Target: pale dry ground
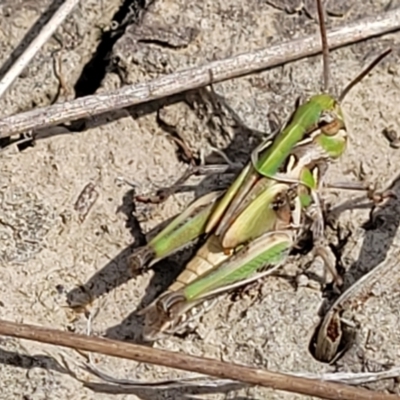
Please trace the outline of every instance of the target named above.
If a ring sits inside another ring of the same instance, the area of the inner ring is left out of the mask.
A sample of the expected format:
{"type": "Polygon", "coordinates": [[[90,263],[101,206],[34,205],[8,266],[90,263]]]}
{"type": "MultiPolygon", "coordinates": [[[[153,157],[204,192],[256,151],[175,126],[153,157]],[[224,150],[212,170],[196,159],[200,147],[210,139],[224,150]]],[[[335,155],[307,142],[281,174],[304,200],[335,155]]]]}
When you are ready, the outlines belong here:
{"type": "MultiPolygon", "coordinates": [[[[237,125],[227,106],[217,111],[207,94],[186,96],[186,102],[174,101],[156,104],[109,117],[110,122],[92,121],[84,132],[45,138],[22,152],[11,146],[1,153],[0,280],[1,318],[85,333],[87,321],[84,315],[75,315],[67,308],[67,298],[76,302],[84,296],[95,298],[91,311],[98,312],[92,324],[93,334],[122,339],[139,339],[141,320],[132,314],[164,289],[185,263],[181,255],[161,264],[157,271],[132,279],[126,272],[125,258],[133,241],[130,231],[132,194],[129,187],[118,183],[119,177],[139,183],[141,192],[147,193],[174,180],[187,166],[177,158],[177,147],[157,120],[157,109],[161,107],[159,118],[179,132],[196,152],[202,147],[209,156],[208,143],[225,150],[233,160],[244,160],[260,138],[257,132],[269,132],[268,114],[274,110],[282,121],[292,108],[297,95],[314,93],[320,87],[321,59],[317,57],[271,71],[215,85],[215,90],[250,130],[237,125]],[[95,184],[100,197],[84,222],[80,223],[73,206],[81,190],[90,182],[95,184]],[[78,285],[85,285],[85,294],[76,289],[78,285]]],[[[314,32],[317,26],[304,16],[286,14],[259,1],[243,2],[239,0],[192,2],[180,0],[158,0],[144,17],[140,29],[122,37],[114,47],[112,57],[120,69],[107,74],[99,91],[119,87],[122,78],[126,83],[139,82],[165,73],[266,46],[286,38],[314,32]],[[163,28],[170,31],[161,37],[169,46],[160,44],[160,38],[150,36],[163,28]]],[[[281,371],[308,372],[334,371],[335,367],[318,364],[308,352],[308,343],[322,299],[321,290],[306,286],[296,289],[285,276],[267,279],[262,289],[262,301],[253,303],[248,295],[233,303],[227,297],[203,318],[196,333],[184,338],[171,337],[154,346],[281,371]]],[[[332,69],[335,83],[340,89],[374,55],[389,43],[394,45],[394,54],[351,93],[344,104],[350,130],[350,147],[343,159],[331,168],[330,180],[356,180],[360,171],[382,188],[396,178],[400,156],[382,136],[381,130],[392,122],[397,130],[399,122],[400,76],[397,48],[399,33],[333,52],[332,69]]],[[[3,339],[0,351],[1,399],[105,399],[111,396],[104,392],[94,393],[57,368],[51,358],[62,352],[79,361],[78,354],[31,342],[3,339]]],[[[399,310],[399,270],[394,260],[393,275],[361,306],[358,318],[362,325],[359,343],[338,364],[341,370],[374,370],[388,364],[400,364],[399,310]]],[[[357,278],[390,255],[395,259],[400,245],[397,233],[400,205],[393,201],[384,211],[385,223],[374,231],[361,228],[368,219],[368,210],[347,211],[340,216],[341,235],[352,233],[342,251],[342,262],[357,278]]],[[[62,70],[68,86],[72,88],[98,44],[101,27],[107,26],[120,5],[117,0],[105,2],[88,1],[76,11],[58,33],[65,46],[61,52],[62,70]]],[[[60,48],[60,43],[52,39],[0,103],[3,115],[50,103],[56,95],[59,83],[54,73],[52,53],[60,48]]],[[[0,59],[3,64],[50,1],[0,3],[0,59]]],[[[302,399],[306,397],[257,388],[246,388],[229,392],[208,393],[199,387],[189,392],[138,390],[112,396],[117,399],[193,398],[198,393],[208,399],[302,399]]],[[[183,375],[179,372],[96,355],[97,366],[120,378],[151,380],[183,375]]],[[[139,209],[146,219],[141,225],[145,233],[181,210],[194,196],[193,192],[173,196],[165,204],[139,209]]],[[[362,11],[355,6],[347,18],[352,19],[382,11],[387,2],[375,0],[363,3],[362,11]]],[[[310,259],[295,259],[283,269],[282,274],[294,276],[310,259]]],[[[370,386],[400,392],[394,380],[370,386]]],[[[335,204],[350,196],[342,193],[331,198],[335,204]]],[[[205,191],[213,183],[207,180],[195,194],[205,191]]],[[[344,20],[331,18],[328,24],[342,24],[344,20]]]]}

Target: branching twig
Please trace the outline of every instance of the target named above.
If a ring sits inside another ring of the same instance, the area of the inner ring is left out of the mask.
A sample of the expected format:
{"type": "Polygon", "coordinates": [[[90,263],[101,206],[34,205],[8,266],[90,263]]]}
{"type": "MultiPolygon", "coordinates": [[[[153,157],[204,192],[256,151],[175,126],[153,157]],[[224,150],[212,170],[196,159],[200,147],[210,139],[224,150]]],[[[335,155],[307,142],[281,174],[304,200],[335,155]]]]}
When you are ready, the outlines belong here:
{"type": "MultiPolygon", "coordinates": [[[[321,49],[320,39],[318,35],[314,35],[273,46],[265,49],[232,57],[224,60],[216,61],[200,67],[196,67],[157,78],[151,81],[124,87],[108,93],[89,96],[70,101],[65,103],[37,109],[0,119],[0,138],[8,137],[23,132],[55,125],[69,121],[92,116],[122,108],[140,104],[190,90],[206,86],[212,83],[219,82],[241,76],[319,53],[321,49]]],[[[377,16],[367,18],[333,30],[328,35],[330,48],[335,48],[400,29],[400,7],[377,16]]]]}
{"type": "Polygon", "coordinates": [[[74,7],[78,4],[79,0],[66,0],[58,9],[53,16],[37,36],[23,53],[16,61],[0,82],[0,98],[2,97],[8,88],[21,73],[40,49],[49,39],[66,18],[72,11],[74,7]]]}
{"type": "Polygon", "coordinates": [[[291,375],[272,372],[206,358],[198,357],[180,353],[157,349],[129,343],[77,334],[25,324],[21,324],[0,320],[0,335],[4,335],[47,343],[86,351],[95,352],[111,356],[143,362],[214,376],[219,378],[236,380],[247,383],[326,399],[339,400],[400,400],[399,396],[381,393],[377,393],[361,388],[352,387],[340,384],[298,377],[291,375]]]}

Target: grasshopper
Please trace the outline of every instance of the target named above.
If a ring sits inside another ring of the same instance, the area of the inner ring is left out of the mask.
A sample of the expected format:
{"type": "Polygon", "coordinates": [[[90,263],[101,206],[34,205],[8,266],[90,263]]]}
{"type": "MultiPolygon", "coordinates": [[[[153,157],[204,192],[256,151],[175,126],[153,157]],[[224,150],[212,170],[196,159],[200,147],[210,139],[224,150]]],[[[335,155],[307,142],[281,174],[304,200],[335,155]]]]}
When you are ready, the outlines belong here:
{"type": "MultiPolygon", "coordinates": [[[[202,198],[195,202],[145,246],[133,254],[134,268],[151,265],[156,261],[173,253],[201,237],[205,237],[205,242],[173,285],[167,291],[141,312],[145,317],[144,339],[155,340],[163,335],[176,332],[191,320],[190,312],[200,304],[218,294],[258,279],[281,265],[304,232],[310,229],[318,243],[323,237],[324,225],[319,195],[329,163],[340,157],[345,151],[348,139],[343,114],[339,104],[353,86],[363,78],[390,50],[382,54],[365,70],[345,88],[337,100],[327,93],[329,84],[329,52],[321,0],[317,1],[323,52],[324,78],[324,93],[315,95],[296,109],[286,126],[272,139],[268,140],[252,152],[251,159],[225,193],[210,194],[208,199],[202,198]]],[[[338,185],[334,188],[366,189],[359,185],[338,185]]],[[[333,265],[327,264],[338,280],[333,265]]]]}
{"type": "Polygon", "coordinates": [[[174,283],[169,287],[167,291],[147,307],[138,313],[146,316],[146,322],[143,332],[144,339],[148,341],[154,341],[167,334],[183,331],[187,326],[205,310],[207,304],[205,300],[215,297],[220,291],[221,286],[225,292],[228,285],[232,290],[238,281],[242,287],[244,280],[251,282],[272,272],[275,268],[260,268],[267,264],[278,267],[283,260],[295,239],[297,232],[302,226],[301,202],[297,192],[297,186],[290,186],[285,183],[278,183],[262,193],[262,199],[269,205],[268,214],[269,225],[271,229],[256,239],[236,248],[233,253],[226,252],[217,236],[212,234],[200,248],[174,283]],[[196,308],[200,303],[204,307],[196,308]]]}

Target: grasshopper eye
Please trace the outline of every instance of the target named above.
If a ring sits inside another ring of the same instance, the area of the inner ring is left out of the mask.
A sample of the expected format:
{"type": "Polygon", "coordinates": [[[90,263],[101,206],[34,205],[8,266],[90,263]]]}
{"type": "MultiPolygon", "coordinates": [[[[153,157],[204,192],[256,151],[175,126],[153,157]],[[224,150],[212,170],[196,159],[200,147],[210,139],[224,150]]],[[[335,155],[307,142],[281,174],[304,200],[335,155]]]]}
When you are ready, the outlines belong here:
{"type": "Polygon", "coordinates": [[[324,111],[323,113],[322,111],[320,118],[318,122],[318,126],[323,134],[330,136],[333,136],[337,134],[343,126],[343,125],[342,121],[338,118],[337,114],[331,111],[324,111]]]}

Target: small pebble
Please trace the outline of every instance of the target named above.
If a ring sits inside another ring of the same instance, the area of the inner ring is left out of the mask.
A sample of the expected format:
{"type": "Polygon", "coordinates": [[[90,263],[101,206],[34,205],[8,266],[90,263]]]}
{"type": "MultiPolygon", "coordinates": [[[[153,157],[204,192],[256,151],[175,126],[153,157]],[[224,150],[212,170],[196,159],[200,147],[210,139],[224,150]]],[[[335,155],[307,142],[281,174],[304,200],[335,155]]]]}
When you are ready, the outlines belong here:
{"type": "Polygon", "coordinates": [[[296,282],[299,288],[300,287],[305,287],[309,285],[309,279],[305,274],[301,274],[296,277],[296,282]]]}

